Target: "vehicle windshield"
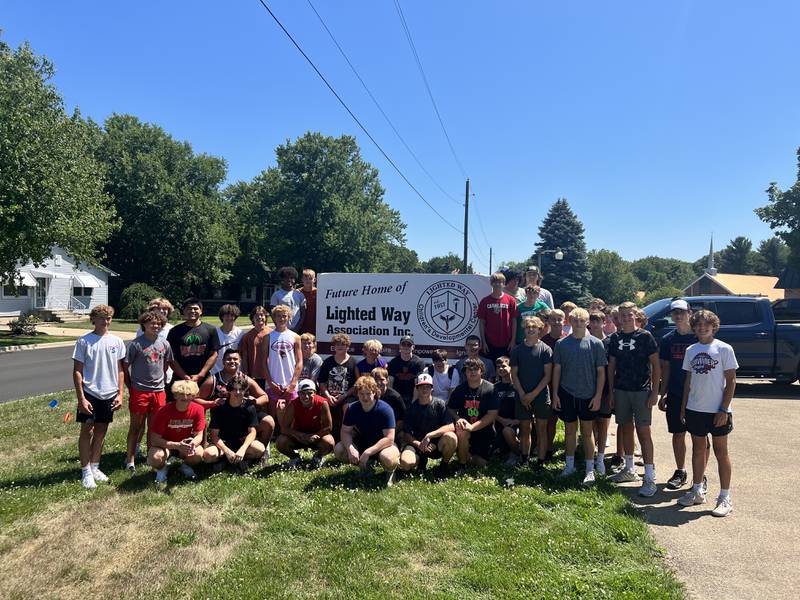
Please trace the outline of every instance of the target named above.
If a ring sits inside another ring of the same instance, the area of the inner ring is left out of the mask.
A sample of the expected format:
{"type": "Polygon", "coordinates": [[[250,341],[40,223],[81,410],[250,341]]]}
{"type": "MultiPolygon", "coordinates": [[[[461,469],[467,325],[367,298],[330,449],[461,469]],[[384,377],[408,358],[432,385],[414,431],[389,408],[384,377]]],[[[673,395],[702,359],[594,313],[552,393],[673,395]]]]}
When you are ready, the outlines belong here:
{"type": "Polygon", "coordinates": [[[649,321],[655,316],[664,311],[668,307],[672,300],[671,298],[665,298],[652,303],[644,307],[643,310],[649,321]]]}

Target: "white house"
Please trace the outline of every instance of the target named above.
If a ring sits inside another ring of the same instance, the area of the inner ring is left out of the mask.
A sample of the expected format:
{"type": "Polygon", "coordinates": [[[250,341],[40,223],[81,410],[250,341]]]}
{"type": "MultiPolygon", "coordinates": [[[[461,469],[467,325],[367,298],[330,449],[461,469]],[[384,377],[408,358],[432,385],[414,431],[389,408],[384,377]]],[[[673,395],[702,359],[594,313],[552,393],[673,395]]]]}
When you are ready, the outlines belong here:
{"type": "Polygon", "coordinates": [[[84,263],[78,263],[62,249],[54,246],[52,250],[52,258],[46,259],[45,263],[39,266],[29,263],[18,267],[18,273],[22,280],[22,285],[15,288],[4,281],[0,288],[0,316],[9,317],[36,311],[55,313],[71,312],[85,314],[95,305],[108,302],[108,286],[109,278],[118,274],[102,266],[95,267],[84,263]]]}

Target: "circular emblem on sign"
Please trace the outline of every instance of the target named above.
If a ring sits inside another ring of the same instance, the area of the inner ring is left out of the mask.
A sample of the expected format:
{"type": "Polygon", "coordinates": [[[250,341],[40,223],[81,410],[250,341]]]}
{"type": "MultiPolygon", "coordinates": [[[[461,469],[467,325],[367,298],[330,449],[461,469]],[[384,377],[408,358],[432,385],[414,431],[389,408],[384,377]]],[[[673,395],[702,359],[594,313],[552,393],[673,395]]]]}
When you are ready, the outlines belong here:
{"type": "Polygon", "coordinates": [[[477,323],[477,317],[478,299],[472,290],[467,286],[455,280],[444,280],[431,285],[423,292],[418,301],[417,310],[417,318],[420,326],[425,333],[432,338],[444,342],[456,342],[461,341],[474,330],[477,323]]]}

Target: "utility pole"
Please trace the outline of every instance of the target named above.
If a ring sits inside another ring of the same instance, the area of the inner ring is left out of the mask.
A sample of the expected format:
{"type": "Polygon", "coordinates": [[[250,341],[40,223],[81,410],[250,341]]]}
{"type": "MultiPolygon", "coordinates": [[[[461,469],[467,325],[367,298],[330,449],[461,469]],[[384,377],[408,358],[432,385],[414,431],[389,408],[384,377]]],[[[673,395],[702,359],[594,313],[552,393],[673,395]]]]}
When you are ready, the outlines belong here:
{"type": "Polygon", "coordinates": [[[470,188],[469,178],[467,178],[466,183],[465,203],[464,224],[464,237],[463,260],[463,269],[462,271],[465,275],[468,271],[468,223],[470,188]]]}
{"type": "Polygon", "coordinates": [[[492,254],[493,250],[491,246],[489,249],[489,273],[491,276],[492,272],[492,254]]]}

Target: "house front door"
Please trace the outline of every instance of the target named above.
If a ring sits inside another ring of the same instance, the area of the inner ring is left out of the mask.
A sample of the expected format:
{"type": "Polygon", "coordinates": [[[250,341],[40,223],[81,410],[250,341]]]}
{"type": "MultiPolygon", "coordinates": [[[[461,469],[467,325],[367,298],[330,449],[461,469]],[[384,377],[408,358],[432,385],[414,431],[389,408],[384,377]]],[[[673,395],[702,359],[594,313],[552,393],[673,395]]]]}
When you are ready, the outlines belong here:
{"type": "Polygon", "coordinates": [[[48,278],[36,277],[36,281],[34,303],[34,308],[45,308],[47,300],[48,278]]]}

